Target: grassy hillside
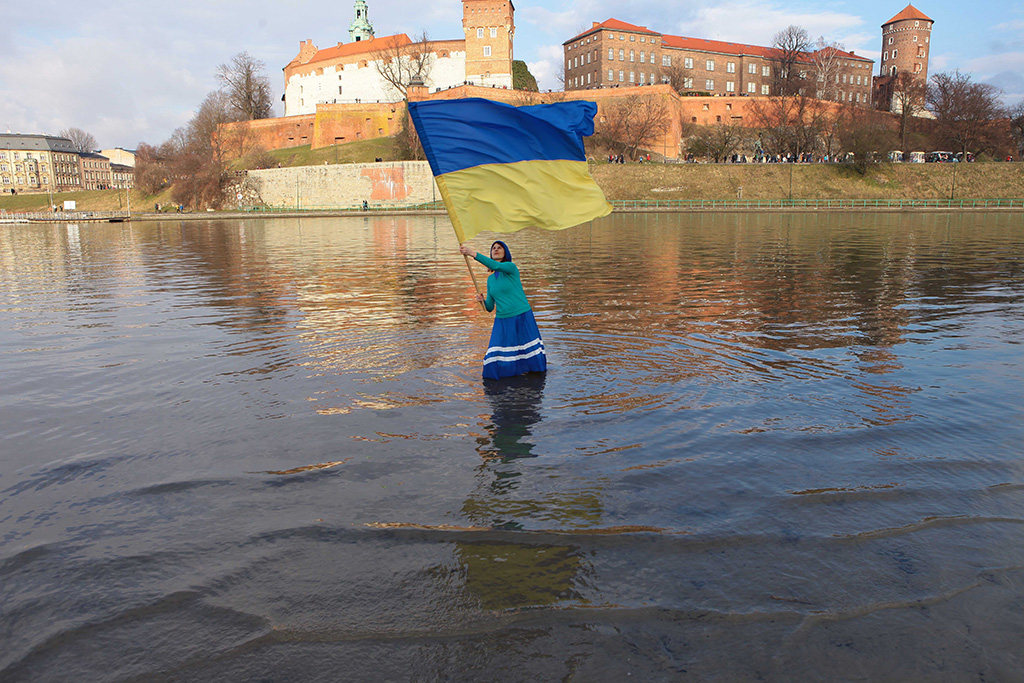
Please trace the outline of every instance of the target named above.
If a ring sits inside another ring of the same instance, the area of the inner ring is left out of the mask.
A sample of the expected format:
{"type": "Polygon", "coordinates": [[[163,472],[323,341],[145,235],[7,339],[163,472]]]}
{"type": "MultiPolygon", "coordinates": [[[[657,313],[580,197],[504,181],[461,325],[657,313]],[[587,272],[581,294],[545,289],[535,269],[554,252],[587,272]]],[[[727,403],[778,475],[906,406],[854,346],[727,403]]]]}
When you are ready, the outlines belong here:
{"type": "MultiPolygon", "coordinates": [[[[61,207],[65,200],[74,200],[78,210],[93,211],[102,211],[125,210],[129,200],[124,190],[96,190],[94,191],[60,192],[52,194],[53,202],[61,207]]],[[[46,211],[51,199],[47,193],[38,194],[0,195],[0,210],[11,211],[46,211]]],[[[146,195],[138,190],[132,190],[130,195],[131,211],[136,212],[153,211],[155,203],[167,204],[171,202],[169,189],[155,195],[146,195]]]]}
{"type": "MultiPolygon", "coordinates": [[[[827,164],[800,165],[778,164],[592,164],[591,172],[610,200],[693,199],[715,199],[774,200],[790,198],[791,187],[793,199],[949,199],[952,191],[954,199],[1024,199],[1024,163],[977,162],[969,164],[879,164],[861,175],[851,166],[827,164]]],[[[390,139],[381,139],[310,151],[309,145],[273,152],[282,167],[335,163],[333,154],[338,153],[338,163],[371,162],[377,157],[389,159],[390,139]]],[[[52,199],[59,204],[67,199],[76,200],[79,210],[120,210],[126,207],[124,191],[59,192],[52,199]]],[[[0,195],[0,209],[8,211],[44,211],[50,199],[44,194],[0,195]]],[[[151,212],[155,203],[170,204],[170,190],[149,197],[136,190],[131,193],[132,211],[151,212]]]]}
{"type": "MultiPolygon", "coordinates": [[[[310,145],[306,145],[267,152],[269,156],[274,158],[281,167],[289,167],[345,163],[373,163],[377,157],[388,161],[394,158],[393,138],[379,138],[370,140],[358,141],[312,150],[310,145]]],[[[232,163],[231,168],[245,168],[245,160],[237,160],[232,163]]]]}
{"type": "Polygon", "coordinates": [[[861,176],[852,166],[840,164],[642,164],[595,164],[591,166],[592,175],[610,199],[742,199],[746,200],[809,199],[950,199],[952,189],[954,199],[1024,199],[1024,163],[977,162],[969,164],[878,164],[861,176]]]}

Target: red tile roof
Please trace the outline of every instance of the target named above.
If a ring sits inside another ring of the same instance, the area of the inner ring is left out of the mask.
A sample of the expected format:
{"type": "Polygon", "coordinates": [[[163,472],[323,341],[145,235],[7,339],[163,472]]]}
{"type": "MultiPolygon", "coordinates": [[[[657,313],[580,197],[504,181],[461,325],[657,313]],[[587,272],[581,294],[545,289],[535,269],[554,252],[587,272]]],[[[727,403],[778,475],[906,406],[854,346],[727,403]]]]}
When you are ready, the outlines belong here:
{"type": "Polygon", "coordinates": [[[586,30],[569,40],[564,42],[563,45],[570,43],[594,32],[604,29],[627,31],[652,35],[662,35],[657,32],[651,30],[646,27],[635,25],[612,18],[603,22],[594,24],[591,28],[586,30]]]}
{"type": "Polygon", "coordinates": [[[915,8],[912,4],[908,4],[908,6],[895,16],[883,24],[883,26],[899,21],[911,19],[924,20],[934,23],[934,21],[919,10],[915,8]]]}
{"type": "MultiPolygon", "coordinates": [[[[407,45],[412,42],[406,33],[372,39],[368,41],[356,41],[318,50],[306,64],[345,57],[382,50],[393,49],[396,45],[407,45]]],[[[289,66],[300,63],[297,57],[289,66]]]]}

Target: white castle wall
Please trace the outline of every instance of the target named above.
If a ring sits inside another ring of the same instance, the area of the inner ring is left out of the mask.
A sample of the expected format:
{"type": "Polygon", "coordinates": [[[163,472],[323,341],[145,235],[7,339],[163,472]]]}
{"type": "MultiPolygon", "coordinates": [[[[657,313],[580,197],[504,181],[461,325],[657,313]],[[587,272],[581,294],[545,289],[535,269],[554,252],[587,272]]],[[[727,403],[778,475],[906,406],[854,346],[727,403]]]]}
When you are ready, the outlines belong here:
{"type": "MultiPolygon", "coordinates": [[[[285,116],[315,114],[317,104],[355,102],[396,102],[403,99],[401,93],[381,77],[374,62],[368,62],[367,66],[352,64],[324,66],[322,74],[293,75],[285,84],[285,116]]],[[[465,52],[459,51],[442,58],[433,53],[433,62],[425,83],[430,91],[461,85],[467,80],[465,73],[466,63],[465,52]]],[[[511,77],[507,86],[511,87],[511,77]]]]}

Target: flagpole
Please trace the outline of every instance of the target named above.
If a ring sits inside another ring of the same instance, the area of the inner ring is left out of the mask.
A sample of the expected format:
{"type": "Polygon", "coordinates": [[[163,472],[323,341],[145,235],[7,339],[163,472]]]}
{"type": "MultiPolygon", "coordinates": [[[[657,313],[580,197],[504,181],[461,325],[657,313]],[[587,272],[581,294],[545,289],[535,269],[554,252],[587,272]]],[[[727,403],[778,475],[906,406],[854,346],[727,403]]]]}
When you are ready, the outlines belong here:
{"type": "MultiPolygon", "coordinates": [[[[464,258],[476,291],[478,295],[481,295],[480,289],[474,272],[471,266],[470,256],[463,254],[464,258]]],[[[486,311],[486,307],[484,302],[480,301],[481,308],[486,311]]]]}

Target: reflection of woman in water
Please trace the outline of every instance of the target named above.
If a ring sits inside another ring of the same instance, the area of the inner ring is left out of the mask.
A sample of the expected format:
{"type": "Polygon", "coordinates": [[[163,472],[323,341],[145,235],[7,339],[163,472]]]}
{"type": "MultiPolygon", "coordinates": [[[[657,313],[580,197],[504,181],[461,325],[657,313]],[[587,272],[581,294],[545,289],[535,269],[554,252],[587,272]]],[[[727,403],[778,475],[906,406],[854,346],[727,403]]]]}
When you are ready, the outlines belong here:
{"type": "Polygon", "coordinates": [[[489,258],[476,252],[464,245],[460,246],[460,253],[473,257],[493,271],[487,280],[487,295],[477,295],[488,311],[495,310],[495,320],[483,367],[483,378],[497,379],[519,375],[529,372],[546,372],[546,357],[543,343],[533,314],[522,287],[518,268],[512,261],[510,251],[504,242],[497,241],[492,244],[489,258]]]}
{"type": "Polygon", "coordinates": [[[506,461],[526,457],[537,457],[532,451],[535,444],[530,439],[534,427],[542,418],[540,411],[545,382],[545,374],[529,374],[502,382],[484,382],[485,395],[490,403],[492,412],[491,423],[485,427],[488,434],[478,439],[478,452],[486,458],[499,458],[506,461]]]}

